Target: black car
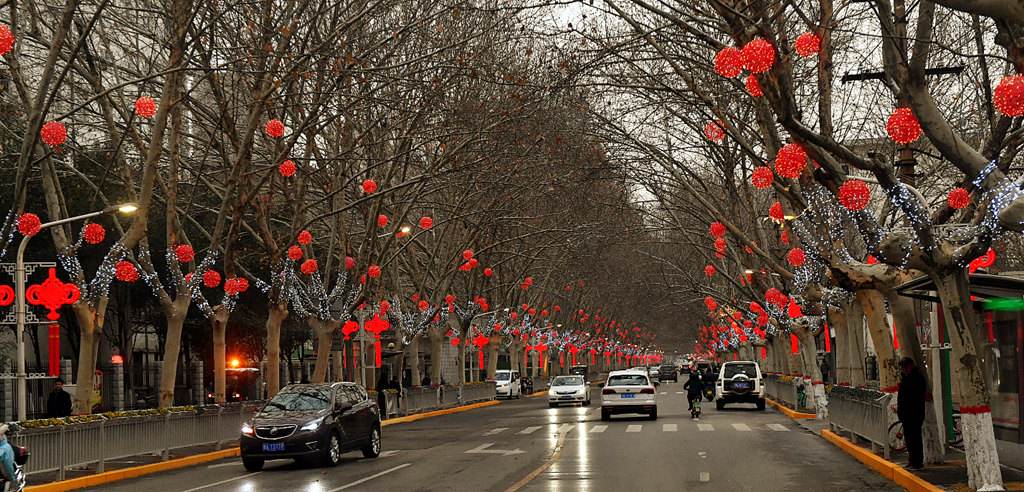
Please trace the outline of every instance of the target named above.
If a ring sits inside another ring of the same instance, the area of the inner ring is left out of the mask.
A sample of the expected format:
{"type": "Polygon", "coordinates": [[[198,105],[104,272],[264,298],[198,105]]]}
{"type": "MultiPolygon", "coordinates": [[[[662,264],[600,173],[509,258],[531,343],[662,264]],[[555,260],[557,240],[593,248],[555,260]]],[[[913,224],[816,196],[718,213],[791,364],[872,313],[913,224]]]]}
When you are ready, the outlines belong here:
{"type": "Polygon", "coordinates": [[[678,370],[675,365],[666,364],[659,367],[659,377],[660,381],[666,381],[670,380],[673,382],[678,382],[678,370]]]}
{"type": "Polygon", "coordinates": [[[252,472],[262,470],[265,460],[279,459],[316,460],[328,466],[339,464],[343,452],[361,450],[366,458],[377,457],[381,450],[381,429],[379,409],[362,386],[352,383],[327,383],[323,384],[296,384],[285,387],[242,427],[240,441],[241,456],[244,467],[252,472]]]}

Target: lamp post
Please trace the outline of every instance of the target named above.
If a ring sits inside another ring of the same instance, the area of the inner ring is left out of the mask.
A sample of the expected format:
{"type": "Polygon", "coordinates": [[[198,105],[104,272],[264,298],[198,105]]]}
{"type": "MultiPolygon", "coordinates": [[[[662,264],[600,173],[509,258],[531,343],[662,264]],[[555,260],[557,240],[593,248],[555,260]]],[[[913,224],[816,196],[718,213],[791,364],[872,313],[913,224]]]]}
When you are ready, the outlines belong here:
{"type": "MultiPolygon", "coordinates": [[[[24,336],[26,311],[24,253],[30,240],[34,235],[25,235],[20,242],[16,257],[15,270],[16,335],[17,347],[17,383],[16,387],[18,407],[17,416],[19,422],[27,419],[27,379],[24,336]]],[[[127,214],[134,213],[139,207],[133,203],[126,203],[108,207],[102,210],[41,224],[37,233],[54,226],[116,212],[127,214]]],[[[91,377],[91,375],[80,375],[79,377],[91,377]]]]}

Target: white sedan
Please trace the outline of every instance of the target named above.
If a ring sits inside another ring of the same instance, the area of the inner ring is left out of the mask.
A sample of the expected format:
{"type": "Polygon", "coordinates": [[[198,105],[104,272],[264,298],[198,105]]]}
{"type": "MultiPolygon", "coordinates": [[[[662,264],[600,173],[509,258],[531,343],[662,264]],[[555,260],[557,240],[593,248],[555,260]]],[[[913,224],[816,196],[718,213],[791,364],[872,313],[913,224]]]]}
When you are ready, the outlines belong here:
{"type": "Polygon", "coordinates": [[[549,407],[555,407],[563,403],[581,403],[585,406],[589,406],[591,401],[591,391],[583,376],[573,375],[567,376],[557,376],[551,381],[551,385],[548,391],[549,407]]]}
{"type": "Polygon", "coordinates": [[[602,390],[601,411],[602,420],[608,421],[613,414],[631,413],[636,414],[646,414],[652,419],[657,419],[657,411],[656,392],[654,386],[645,370],[611,371],[602,390]]]}

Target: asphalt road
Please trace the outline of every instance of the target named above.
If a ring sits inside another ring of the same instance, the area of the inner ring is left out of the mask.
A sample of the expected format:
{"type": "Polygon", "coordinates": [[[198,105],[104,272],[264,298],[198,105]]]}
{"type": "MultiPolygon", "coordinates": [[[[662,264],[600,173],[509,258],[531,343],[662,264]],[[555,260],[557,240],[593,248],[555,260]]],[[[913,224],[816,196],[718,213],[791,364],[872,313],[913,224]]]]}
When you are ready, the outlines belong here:
{"type": "Polygon", "coordinates": [[[899,487],[873,473],[835,447],[772,410],[758,411],[747,405],[716,412],[713,404],[705,403],[703,416],[698,423],[690,419],[680,383],[667,383],[658,388],[659,419],[653,422],[645,417],[615,416],[611,422],[601,422],[597,391],[592,406],[549,409],[545,398],[533,398],[384,428],[382,457],[364,460],[358,452],[346,454],[343,463],[335,468],[303,467],[288,461],[270,462],[262,472],[248,473],[237,458],[90,489],[125,492],[250,492],[283,491],[321,492],[398,490],[403,491],[685,491],[900,491],[899,487]]]}

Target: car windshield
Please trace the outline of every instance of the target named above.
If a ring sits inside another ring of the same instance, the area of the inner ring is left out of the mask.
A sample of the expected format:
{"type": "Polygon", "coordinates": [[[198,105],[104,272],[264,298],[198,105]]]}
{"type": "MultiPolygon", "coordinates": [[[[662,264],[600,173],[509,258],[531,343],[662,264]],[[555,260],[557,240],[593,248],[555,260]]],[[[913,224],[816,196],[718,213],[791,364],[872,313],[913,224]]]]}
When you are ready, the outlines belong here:
{"type": "Polygon", "coordinates": [[[319,411],[328,408],[331,398],[330,393],[330,389],[325,387],[310,387],[308,388],[296,389],[282,392],[278,394],[265,405],[262,411],[264,413],[273,413],[295,411],[319,411]]]}
{"type": "Polygon", "coordinates": [[[507,372],[500,372],[495,375],[495,379],[498,381],[506,381],[510,380],[511,376],[511,374],[507,372]]]}
{"type": "Polygon", "coordinates": [[[554,379],[551,386],[577,386],[583,384],[583,378],[581,377],[559,376],[554,379]]]}
{"type": "Polygon", "coordinates": [[[725,369],[724,377],[729,378],[741,374],[751,378],[755,378],[757,377],[755,365],[748,363],[746,364],[726,364],[725,369]]]}
{"type": "Polygon", "coordinates": [[[609,386],[645,386],[649,384],[647,377],[641,374],[625,374],[623,375],[615,375],[610,377],[607,384],[609,386]]]}

